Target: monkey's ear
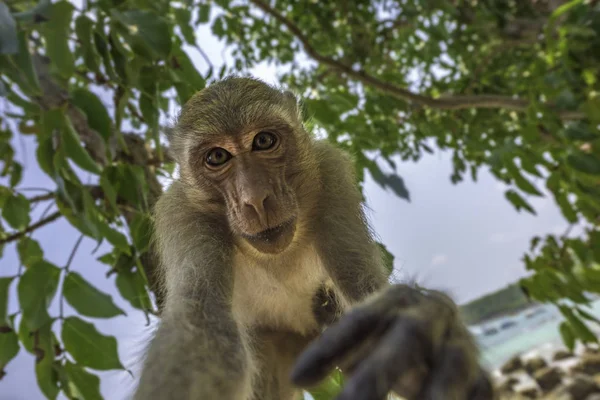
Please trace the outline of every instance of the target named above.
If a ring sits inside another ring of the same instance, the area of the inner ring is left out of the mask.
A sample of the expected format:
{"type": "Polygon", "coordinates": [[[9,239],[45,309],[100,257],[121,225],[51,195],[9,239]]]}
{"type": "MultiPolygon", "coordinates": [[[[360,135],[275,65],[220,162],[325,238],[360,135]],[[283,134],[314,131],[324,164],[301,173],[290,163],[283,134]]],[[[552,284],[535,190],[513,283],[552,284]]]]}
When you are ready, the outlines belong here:
{"type": "Polygon", "coordinates": [[[296,115],[298,119],[301,123],[305,122],[305,112],[302,101],[292,91],[286,90],[284,93],[284,95],[286,102],[293,111],[294,115],[296,115]]]}
{"type": "Polygon", "coordinates": [[[174,125],[168,125],[163,127],[163,132],[169,142],[172,142],[173,137],[176,129],[174,125]]]}
{"type": "Polygon", "coordinates": [[[162,131],[165,135],[169,143],[172,144],[173,139],[176,133],[177,125],[178,125],[179,115],[178,115],[174,117],[169,121],[169,122],[162,126],[162,131]]]}

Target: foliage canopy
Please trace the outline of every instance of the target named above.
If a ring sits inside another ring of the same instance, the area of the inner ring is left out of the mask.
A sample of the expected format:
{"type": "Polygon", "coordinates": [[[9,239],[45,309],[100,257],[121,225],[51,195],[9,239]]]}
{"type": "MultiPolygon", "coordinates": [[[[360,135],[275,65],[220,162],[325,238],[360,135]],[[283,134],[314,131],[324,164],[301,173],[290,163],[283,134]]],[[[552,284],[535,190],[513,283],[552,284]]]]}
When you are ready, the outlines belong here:
{"type": "MultiPolygon", "coordinates": [[[[146,313],[156,313],[153,300],[154,266],[148,255],[151,208],[162,189],[159,178],[173,176],[174,166],[162,142],[162,122],[173,104],[181,104],[211,81],[230,73],[244,73],[263,61],[281,67],[280,82],[301,94],[315,129],[355,156],[357,174],[362,181],[365,172],[403,198],[410,197],[402,179],[395,174],[394,157],[414,161],[436,149],[452,152],[452,182],[457,183],[487,167],[500,180],[510,185],[505,195],[518,211],[536,213],[527,198],[544,195],[531,179],[543,181],[569,223],[586,225],[582,237],[552,236],[531,239],[531,252],[523,257],[525,266],[532,274],[520,284],[533,299],[558,304],[566,319],[560,329],[566,344],[597,341],[584,321],[598,322],[582,307],[589,302],[587,292],[600,292],[600,2],[593,0],[547,1],[467,0],[351,0],[329,1],[295,0],[83,0],[79,2],[8,0],[0,4],[0,94],[8,111],[0,117],[1,216],[0,246],[15,241],[22,266],[16,276],[0,278],[0,370],[22,350],[37,355],[35,368],[38,384],[47,398],[55,399],[60,391],[69,398],[100,399],[98,370],[123,369],[115,338],[102,335],[88,319],[114,317],[123,313],[105,293],[66,266],[56,266],[44,258],[44,250],[30,234],[49,223],[63,217],[84,236],[112,244],[113,250],[99,258],[116,277],[117,290],[132,306],[146,313]],[[20,135],[35,136],[37,161],[55,190],[30,198],[20,189],[24,166],[15,157],[14,144],[20,135]],[[233,64],[201,74],[185,49],[203,53],[196,29],[205,24],[232,50],[233,64]],[[48,305],[58,296],[75,310],[75,315],[49,315],[48,305]],[[32,206],[47,201],[58,209],[33,222],[32,206]],[[8,300],[10,290],[17,290],[19,312],[9,314],[8,300]]],[[[317,399],[331,398],[342,378],[336,376],[314,394],[317,399]]]]}

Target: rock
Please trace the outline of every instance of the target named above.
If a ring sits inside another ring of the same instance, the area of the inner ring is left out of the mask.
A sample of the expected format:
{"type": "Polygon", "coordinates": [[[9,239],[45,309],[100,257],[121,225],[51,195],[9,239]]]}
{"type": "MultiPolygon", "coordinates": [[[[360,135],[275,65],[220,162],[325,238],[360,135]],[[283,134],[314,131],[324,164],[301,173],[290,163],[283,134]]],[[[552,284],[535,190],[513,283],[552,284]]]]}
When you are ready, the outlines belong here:
{"type": "Polygon", "coordinates": [[[507,393],[513,393],[514,391],[514,386],[519,383],[519,380],[513,376],[509,376],[506,380],[497,386],[496,390],[498,390],[498,392],[507,393]]]}
{"type": "Polygon", "coordinates": [[[571,369],[571,373],[581,373],[592,376],[600,373],[600,354],[584,353],[581,357],[580,361],[571,369]]]}
{"type": "Polygon", "coordinates": [[[510,376],[504,381],[500,384],[498,385],[496,389],[498,393],[514,393],[514,386],[518,384],[520,380],[515,377],[510,376]]]}
{"type": "Polygon", "coordinates": [[[530,375],[534,375],[535,372],[539,370],[548,366],[546,361],[543,358],[539,357],[535,357],[524,361],[523,366],[526,372],[530,375]]]}
{"type": "Polygon", "coordinates": [[[554,354],[553,359],[553,361],[559,361],[570,358],[574,357],[574,354],[566,350],[559,350],[554,354]]]}
{"type": "Polygon", "coordinates": [[[517,371],[523,368],[523,363],[520,357],[519,356],[515,356],[506,362],[500,369],[503,374],[509,374],[513,372],[517,371]]]}
{"type": "Polygon", "coordinates": [[[600,393],[595,393],[593,394],[592,394],[588,396],[587,396],[585,400],[600,400],[600,393]]]}
{"type": "Polygon", "coordinates": [[[537,398],[539,392],[537,388],[533,387],[528,387],[520,390],[519,390],[517,394],[524,398],[533,399],[537,398]]]}
{"type": "Polygon", "coordinates": [[[537,371],[534,375],[534,378],[543,392],[548,392],[556,388],[562,381],[562,374],[559,368],[553,367],[547,367],[537,371]]]}
{"type": "Polygon", "coordinates": [[[568,393],[572,396],[574,400],[585,400],[589,395],[600,392],[599,388],[594,379],[588,376],[582,375],[578,375],[574,377],[572,382],[568,384],[565,388],[568,393]]]}
{"type": "Polygon", "coordinates": [[[558,399],[567,398],[571,400],[586,400],[592,393],[598,393],[599,389],[594,379],[586,375],[576,375],[570,383],[558,389],[553,397],[558,399]]]}

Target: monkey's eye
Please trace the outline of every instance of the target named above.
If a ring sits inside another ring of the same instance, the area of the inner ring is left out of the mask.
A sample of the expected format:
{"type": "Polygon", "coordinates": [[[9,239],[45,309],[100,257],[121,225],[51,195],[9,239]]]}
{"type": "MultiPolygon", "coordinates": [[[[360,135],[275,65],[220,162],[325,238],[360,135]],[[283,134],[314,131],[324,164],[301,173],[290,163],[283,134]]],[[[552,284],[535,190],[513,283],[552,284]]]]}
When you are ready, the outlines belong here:
{"type": "Polygon", "coordinates": [[[268,132],[260,132],[254,137],[253,144],[253,150],[257,150],[259,151],[263,150],[267,150],[271,148],[275,145],[277,140],[276,136],[268,132]]]}
{"type": "Polygon", "coordinates": [[[220,166],[224,164],[231,158],[231,154],[222,148],[214,148],[207,153],[206,159],[206,163],[211,166],[215,167],[220,166]]]}

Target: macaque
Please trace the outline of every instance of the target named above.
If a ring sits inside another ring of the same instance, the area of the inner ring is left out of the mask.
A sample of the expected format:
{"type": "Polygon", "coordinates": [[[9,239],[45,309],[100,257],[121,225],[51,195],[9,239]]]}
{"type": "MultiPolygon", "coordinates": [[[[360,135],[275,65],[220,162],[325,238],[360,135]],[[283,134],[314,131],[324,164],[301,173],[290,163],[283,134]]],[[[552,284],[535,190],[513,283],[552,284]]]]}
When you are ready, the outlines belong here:
{"type": "Polygon", "coordinates": [[[298,99],[291,93],[250,78],[229,77],[195,94],[183,107],[169,138],[171,151],[180,168],[180,176],[161,197],[155,207],[155,237],[165,301],[160,323],[148,351],[135,399],[228,400],[289,400],[302,398],[302,389],[316,385],[339,367],[348,379],[338,399],[377,400],[393,392],[408,399],[489,400],[494,395],[486,372],[479,366],[477,348],[465,326],[461,323],[454,303],[442,294],[405,285],[389,283],[382,256],[364,214],[361,195],[350,156],[326,141],[317,140],[304,128],[298,99]]]}

